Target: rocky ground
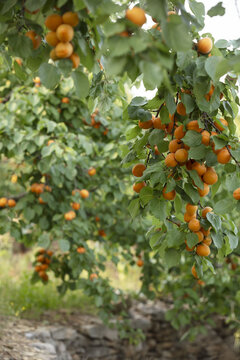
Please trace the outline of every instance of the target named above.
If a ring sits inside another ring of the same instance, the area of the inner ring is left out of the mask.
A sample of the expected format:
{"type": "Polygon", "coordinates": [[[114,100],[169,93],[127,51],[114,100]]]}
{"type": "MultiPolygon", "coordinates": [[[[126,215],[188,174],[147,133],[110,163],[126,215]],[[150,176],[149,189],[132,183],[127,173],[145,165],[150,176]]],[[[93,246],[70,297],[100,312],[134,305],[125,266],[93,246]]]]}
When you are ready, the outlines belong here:
{"type": "Polygon", "coordinates": [[[165,312],[169,306],[158,300],[157,302],[134,302],[129,310],[129,314],[133,327],[142,329],[146,337],[144,341],[136,346],[131,346],[125,341],[120,340],[116,330],[110,329],[103,325],[97,317],[74,312],[70,313],[63,310],[55,314],[46,312],[41,321],[32,321],[20,319],[0,319],[0,360],[96,360],[100,359],[113,360],[196,360],[235,360],[240,359],[240,353],[235,344],[233,333],[224,323],[224,319],[218,318],[216,328],[207,327],[207,336],[199,335],[194,342],[180,341],[180,334],[173,329],[165,319],[165,312]]]}

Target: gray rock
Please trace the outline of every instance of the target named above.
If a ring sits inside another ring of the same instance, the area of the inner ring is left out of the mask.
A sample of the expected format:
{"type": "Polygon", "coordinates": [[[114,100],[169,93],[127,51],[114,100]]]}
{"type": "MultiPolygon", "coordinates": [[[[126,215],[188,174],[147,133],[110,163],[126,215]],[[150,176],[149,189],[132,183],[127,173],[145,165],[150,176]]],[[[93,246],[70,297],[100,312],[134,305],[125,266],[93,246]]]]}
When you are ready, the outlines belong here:
{"type": "Polygon", "coordinates": [[[132,319],[131,323],[133,327],[133,328],[138,329],[140,329],[146,332],[147,331],[151,328],[151,321],[149,319],[142,317],[137,317],[133,319],[132,319]]]}
{"type": "Polygon", "coordinates": [[[75,348],[81,346],[87,346],[89,342],[89,339],[88,339],[84,336],[83,335],[78,333],[76,337],[72,339],[70,339],[66,341],[66,345],[68,349],[71,348],[75,348]]]}
{"type": "Polygon", "coordinates": [[[77,331],[75,329],[68,327],[60,327],[56,328],[52,328],[51,331],[52,336],[54,340],[74,340],[78,335],[77,331]]]}
{"type": "Polygon", "coordinates": [[[113,329],[106,327],[104,329],[104,333],[103,337],[109,340],[114,342],[115,340],[115,342],[119,340],[118,333],[119,332],[115,329],[113,329]]]}
{"type": "Polygon", "coordinates": [[[33,339],[36,338],[40,340],[45,342],[47,340],[51,338],[51,335],[49,329],[41,327],[32,332],[26,333],[25,332],[25,336],[29,339],[33,339]]]}
{"type": "Polygon", "coordinates": [[[56,350],[54,345],[49,343],[44,343],[40,342],[38,343],[32,343],[31,345],[35,348],[41,350],[42,350],[49,353],[50,354],[56,354],[56,350]]]}
{"type": "Polygon", "coordinates": [[[103,347],[94,347],[88,348],[86,352],[87,354],[87,359],[90,360],[95,360],[97,358],[101,358],[105,359],[108,356],[113,355],[115,354],[115,350],[112,349],[107,347],[101,346],[103,347]]]}
{"type": "Polygon", "coordinates": [[[100,324],[88,324],[81,327],[81,332],[85,333],[86,334],[90,337],[93,338],[102,339],[104,335],[104,330],[105,326],[100,324]]]}

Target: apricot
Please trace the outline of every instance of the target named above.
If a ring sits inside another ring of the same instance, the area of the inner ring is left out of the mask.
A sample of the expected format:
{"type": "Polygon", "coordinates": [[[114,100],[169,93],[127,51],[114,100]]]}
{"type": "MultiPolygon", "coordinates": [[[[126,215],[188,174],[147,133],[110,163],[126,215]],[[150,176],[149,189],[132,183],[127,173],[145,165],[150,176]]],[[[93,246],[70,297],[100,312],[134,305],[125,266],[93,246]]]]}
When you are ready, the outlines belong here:
{"type": "Polygon", "coordinates": [[[239,200],[240,200],[240,188],[238,188],[234,190],[233,195],[234,199],[239,200]]]}
{"type": "Polygon", "coordinates": [[[211,212],[214,210],[210,207],[205,207],[202,211],[202,217],[205,218],[206,218],[207,213],[211,212]]]}
{"type": "Polygon", "coordinates": [[[133,191],[136,191],[134,192],[139,193],[143,187],[144,188],[146,185],[146,183],[145,182],[141,182],[139,183],[135,183],[133,186],[133,191]]]}
{"type": "Polygon", "coordinates": [[[83,247],[79,247],[78,246],[77,251],[79,254],[84,254],[86,251],[87,250],[83,247]]]}
{"type": "Polygon", "coordinates": [[[132,169],[132,174],[136,177],[142,177],[145,170],[146,170],[146,166],[143,164],[139,163],[135,165],[132,169]]]}
{"type": "Polygon", "coordinates": [[[55,53],[58,58],[67,58],[71,56],[73,52],[73,47],[71,43],[67,42],[61,42],[59,43],[58,43],[55,49],[55,53]]]}
{"type": "Polygon", "coordinates": [[[94,176],[96,173],[96,169],[94,167],[90,167],[92,168],[88,169],[88,175],[90,176],[94,176]]]}
{"type": "Polygon", "coordinates": [[[153,127],[156,129],[163,129],[164,127],[162,123],[160,118],[159,117],[155,118],[155,116],[152,120],[153,124],[153,127]]]}
{"type": "Polygon", "coordinates": [[[138,267],[142,267],[144,265],[144,261],[142,259],[138,259],[136,264],[137,264],[138,267]]]}
{"type": "Polygon", "coordinates": [[[145,23],[147,19],[146,18],[145,11],[142,9],[138,7],[133,7],[132,9],[128,9],[126,12],[126,18],[133,23],[139,26],[141,26],[145,23]]]}
{"type": "Polygon", "coordinates": [[[192,120],[194,121],[190,121],[186,126],[187,130],[191,130],[199,132],[202,130],[200,128],[197,120],[192,120]]]}
{"type": "Polygon", "coordinates": [[[207,146],[209,145],[210,141],[210,133],[206,130],[205,130],[201,133],[202,137],[202,142],[201,140],[202,144],[203,144],[207,146]]]}
{"type": "Polygon", "coordinates": [[[203,243],[201,244],[199,244],[196,249],[196,253],[200,256],[205,257],[209,255],[210,255],[210,250],[209,246],[203,243]]]}
{"type": "Polygon", "coordinates": [[[98,275],[96,273],[92,273],[91,275],[90,273],[90,280],[93,281],[93,280],[98,278],[98,275]]]}
{"type": "Polygon", "coordinates": [[[153,127],[153,121],[152,119],[144,122],[141,122],[139,119],[138,126],[142,129],[149,129],[153,127]]]}
{"type": "Polygon", "coordinates": [[[200,229],[200,230],[204,235],[205,236],[207,237],[210,233],[211,228],[210,228],[206,230],[203,228],[200,229]]]}
{"type": "Polygon", "coordinates": [[[46,203],[40,196],[38,200],[40,204],[46,204],[46,203]]]}
{"type": "Polygon", "coordinates": [[[119,37],[130,37],[131,34],[127,31],[123,31],[117,35],[121,36],[119,37]]]}
{"type": "Polygon", "coordinates": [[[198,237],[198,242],[202,242],[204,238],[204,236],[202,232],[200,231],[196,231],[198,232],[195,232],[198,237]]]}
{"type": "Polygon", "coordinates": [[[200,197],[204,197],[205,196],[209,193],[210,189],[208,184],[204,183],[204,189],[200,189],[200,188],[197,189],[200,196],[200,197]]]}
{"type": "Polygon", "coordinates": [[[20,58],[16,58],[15,60],[19,66],[22,66],[22,60],[20,58]]]}
{"type": "Polygon", "coordinates": [[[106,237],[107,236],[104,230],[102,229],[101,228],[98,232],[99,236],[106,237]]]}
{"type": "Polygon", "coordinates": [[[177,127],[174,132],[174,136],[175,138],[180,140],[181,139],[185,136],[186,132],[184,131],[184,127],[185,126],[181,125],[177,127]]]}
{"type": "Polygon", "coordinates": [[[191,271],[194,278],[198,279],[197,271],[196,270],[195,265],[193,265],[191,271]]]}
{"type": "Polygon", "coordinates": [[[64,216],[65,220],[69,221],[73,220],[76,216],[76,213],[72,210],[70,210],[70,211],[64,214],[64,216]]]}
{"type": "Polygon", "coordinates": [[[205,97],[207,101],[210,101],[211,98],[215,88],[214,85],[211,85],[210,90],[205,96],[205,97]]]}
{"type": "Polygon", "coordinates": [[[45,26],[49,29],[53,31],[57,31],[55,30],[61,25],[63,21],[62,22],[62,17],[60,15],[56,14],[51,14],[53,15],[49,15],[45,20],[45,26]]]}
{"type": "Polygon", "coordinates": [[[18,180],[18,176],[15,174],[13,174],[11,178],[11,182],[15,184],[15,182],[16,184],[18,180]]]}
{"type": "Polygon", "coordinates": [[[156,155],[160,155],[160,153],[157,146],[155,144],[154,149],[154,154],[156,155]]]}
{"type": "Polygon", "coordinates": [[[38,49],[41,43],[41,37],[34,32],[36,31],[31,30],[27,32],[26,31],[25,36],[27,36],[32,41],[33,47],[35,50],[38,49]]]}
{"type": "Polygon", "coordinates": [[[196,213],[195,213],[191,215],[187,212],[184,214],[184,220],[185,222],[189,222],[191,219],[196,218],[196,213]]]}
{"type": "Polygon", "coordinates": [[[2,197],[1,199],[0,197],[0,207],[5,207],[6,206],[8,201],[6,197],[2,197]]]}
{"type": "Polygon", "coordinates": [[[185,163],[187,161],[188,157],[188,151],[185,149],[178,149],[175,153],[175,159],[180,163],[185,163]]]}
{"type": "Polygon", "coordinates": [[[46,42],[51,46],[54,47],[59,43],[59,40],[56,34],[56,32],[52,31],[51,31],[47,33],[45,37],[46,42]]]}
{"type": "Polygon", "coordinates": [[[206,54],[210,53],[211,49],[212,51],[213,44],[212,40],[210,38],[206,37],[207,38],[200,39],[198,42],[197,46],[198,52],[202,54],[206,54]]]}
{"type": "Polygon", "coordinates": [[[220,118],[219,120],[223,126],[219,125],[220,124],[216,121],[215,120],[214,124],[220,131],[224,131],[226,129],[222,126],[228,127],[228,123],[224,118],[220,118]]]}
{"type": "Polygon", "coordinates": [[[70,99],[67,97],[63,97],[61,100],[61,102],[66,104],[70,103],[70,99]]]}
{"type": "Polygon", "coordinates": [[[88,190],[84,189],[81,189],[83,190],[79,190],[81,191],[79,192],[81,197],[85,199],[89,197],[89,195],[90,195],[88,190]]]}
{"type": "Polygon", "coordinates": [[[175,158],[175,154],[174,153],[170,153],[166,156],[165,161],[165,163],[167,167],[173,167],[177,166],[178,163],[177,162],[175,158]]]}
{"type": "Polygon", "coordinates": [[[79,22],[79,18],[77,13],[69,11],[69,12],[64,13],[62,16],[63,23],[66,24],[71,25],[73,27],[77,26],[79,22]]]}
{"type": "Polygon", "coordinates": [[[166,193],[166,185],[163,189],[162,193],[164,198],[164,199],[169,200],[174,200],[174,199],[176,195],[176,191],[174,190],[171,191],[166,193]]]}
{"type": "Polygon", "coordinates": [[[218,176],[216,172],[213,167],[208,167],[204,175],[203,176],[203,180],[206,184],[211,185],[215,184],[218,180],[218,176]]]}
{"type": "Polygon", "coordinates": [[[48,281],[48,276],[45,271],[42,270],[38,273],[40,278],[44,281],[48,281]]]}
{"type": "Polygon", "coordinates": [[[176,139],[173,139],[175,140],[170,141],[169,146],[169,150],[171,153],[175,153],[177,150],[181,149],[183,144],[180,140],[176,139]]]}
{"type": "Polygon", "coordinates": [[[194,232],[198,232],[199,231],[201,227],[200,223],[198,219],[193,218],[193,219],[190,220],[188,224],[188,228],[192,231],[194,232]]]}
{"type": "Polygon", "coordinates": [[[52,60],[54,61],[58,59],[57,55],[56,54],[55,48],[51,50],[49,55],[52,60]]]}
{"type": "Polygon", "coordinates": [[[229,162],[231,158],[231,156],[227,148],[225,147],[222,149],[221,149],[217,155],[217,161],[222,164],[225,164],[229,162]]]}
{"type": "Polygon", "coordinates": [[[71,202],[71,207],[75,210],[79,210],[81,206],[80,203],[74,202],[72,204],[71,202]]]}
{"type": "Polygon", "coordinates": [[[211,237],[206,237],[203,241],[203,243],[207,245],[208,246],[210,246],[212,242],[212,241],[211,237]]]}
{"type": "Polygon", "coordinates": [[[194,162],[192,165],[192,170],[195,170],[198,174],[200,176],[204,175],[207,170],[207,169],[205,165],[198,162],[194,162]]]}
{"type": "Polygon", "coordinates": [[[186,205],[186,211],[189,215],[193,215],[197,212],[198,208],[198,207],[197,205],[193,205],[189,203],[186,205]]]}
{"type": "Polygon", "coordinates": [[[176,110],[178,114],[182,116],[186,116],[186,110],[185,105],[181,102],[177,104],[177,106],[176,110]]]}
{"type": "Polygon", "coordinates": [[[190,252],[194,250],[195,248],[195,246],[194,246],[191,248],[189,248],[188,244],[187,246],[187,242],[185,239],[186,249],[189,253],[190,252]]]}
{"type": "Polygon", "coordinates": [[[56,31],[56,35],[59,41],[64,43],[69,42],[73,39],[74,34],[74,30],[73,30],[72,26],[71,26],[67,24],[63,24],[59,26],[56,31]]]}

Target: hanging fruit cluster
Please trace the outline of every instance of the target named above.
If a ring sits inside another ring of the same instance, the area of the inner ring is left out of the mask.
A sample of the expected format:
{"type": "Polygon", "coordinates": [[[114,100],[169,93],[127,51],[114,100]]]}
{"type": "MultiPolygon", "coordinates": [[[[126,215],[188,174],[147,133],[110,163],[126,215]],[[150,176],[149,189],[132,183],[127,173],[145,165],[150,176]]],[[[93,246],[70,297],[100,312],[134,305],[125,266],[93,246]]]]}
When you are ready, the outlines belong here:
{"type": "Polygon", "coordinates": [[[49,268],[49,266],[51,262],[51,258],[53,254],[54,253],[50,250],[46,250],[42,248],[35,254],[36,259],[34,263],[35,267],[35,272],[39,274],[37,275],[45,282],[49,281],[48,280],[48,276],[47,273],[46,273],[49,268]]]}
{"type": "Polygon", "coordinates": [[[71,12],[70,11],[63,14],[62,16],[58,14],[54,14],[50,15],[46,18],[45,23],[46,27],[50,30],[46,35],[45,39],[48,44],[53,47],[50,53],[50,57],[53,61],[63,59],[70,59],[72,62],[72,67],[77,68],[80,63],[80,59],[77,53],[74,52],[74,49],[71,41],[73,40],[74,36],[74,27],[78,25],[79,19],[77,13],[71,12]]]}

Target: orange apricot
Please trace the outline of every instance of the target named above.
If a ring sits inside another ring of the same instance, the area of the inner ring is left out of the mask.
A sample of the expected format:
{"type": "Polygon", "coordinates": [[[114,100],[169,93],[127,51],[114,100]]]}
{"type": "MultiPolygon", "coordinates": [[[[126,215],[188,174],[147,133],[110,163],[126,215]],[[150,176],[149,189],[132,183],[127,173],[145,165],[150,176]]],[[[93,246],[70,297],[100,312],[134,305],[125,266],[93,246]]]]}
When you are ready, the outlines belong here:
{"type": "Polygon", "coordinates": [[[229,162],[231,158],[231,156],[227,148],[225,147],[222,149],[221,149],[217,155],[217,161],[222,164],[225,164],[229,162]]]}
{"type": "Polygon", "coordinates": [[[56,35],[59,41],[64,43],[69,42],[73,39],[74,34],[74,30],[73,30],[72,26],[71,26],[67,24],[62,24],[57,28],[56,33],[56,35]]]}
{"type": "Polygon", "coordinates": [[[228,127],[228,123],[224,118],[220,118],[219,121],[223,125],[222,127],[216,120],[214,123],[214,124],[220,131],[224,131],[225,129],[223,126],[224,126],[227,127],[228,127]]]}
{"type": "Polygon", "coordinates": [[[193,265],[191,270],[192,274],[194,277],[194,278],[198,279],[197,271],[196,270],[195,265],[193,265]]]}
{"type": "Polygon", "coordinates": [[[139,193],[143,187],[144,188],[146,185],[146,183],[145,182],[141,182],[139,183],[135,183],[133,186],[133,191],[136,191],[134,192],[139,193]]]}
{"type": "Polygon", "coordinates": [[[192,165],[192,170],[195,170],[198,174],[200,176],[204,175],[207,170],[206,166],[202,163],[202,164],[198,162],[194,162],[192,165]]]}
{"type": "Polygon", "coordinates": [[[78,67],[80,64],[80,58],[78,54],[76,53],[72,53],[72,54],[69,58],[72,62],[72,66],[74,69],[78,67]]]}
{"type": "Polygon", "coordinates": [[[177,150],[181,149],[182,145],[182,142],[180,140],[176,139],[172,140],[171,140],[169,144],[169,150],[171,153],[175,153],[177,150]]]}
{"type": "Polygon", "coordinates": [[[200,196],[200,197],[204,197],[205,196],[209,193],[210,189],[208,184],[204,183],[204,188],[202,189],[199,188],[197,189],[200,196]]]}
{"type": "Polygon", "coordinates": [[[178,149],[175,153],[175,159],[180,163],[185,163],[187,161],[188,157],[188,151],[185,149],[178,149]]]}
{"type": "Polygon", "coordinates": [[[11,208],[16,206],[16,201],[13,199],[9,199],[7,203],[8,207],[10,207],[11,208]]]}
{"type": "Polygon", "coordinates": [[[186,132],[184,131],[184,127],[185,126],[181,125],[177,127],[174,132],[174,136],[175,138],[180,140],[181,139],[183,138],[186,132]]]}
{"type": "Polygon", "coordinates": [[[198,208],[198,207],[197,205],[193,205],[189,203],[186,205],[186,211],[189,215],[193,215],[197,212],[198,208]]]}
{"type": "Polygon", "coordinates": [[[142,9],[138,7],[133,7],[132,9],[128,9],[126,12],[126,18],[133,23],[139,26],[141,26],[145,23],[147,19],[146,18],[145,11],[142,9]]]}
{"type": "Polygon", "coordinates": [[[56,14],[51,14],[53,15],[49,15],[45,20],[45,26],[49,29],[53,31],[57,31],[55,30],[61,25],[63,21],[62,22],[62,17],[60,15],[56,14]]]}
{"type": "Polygon", "coordinates": [[[75,210],[79,210],[81,206],[80,203],[74,202],[72,204],[71,202],[71,207],[75,210]]]}
{"type": "Polygon", "coordinates": [[[94,176],[96,173],[96,169],[93,167],[92,167],[88,169],[88,175],[90,176],[94,176]]]}
{"type": "Polygon", "coordinates": [[[47,33],[45,37],[46,42],[51,46],[54,47],[59,43],[59,40],[56,34],[56,32],[52,31],[51,31],[47,33]]]}
{"type": "Polygon", "coordinates": [[[197,120],[193,120],[189,122],[186,126],[187,130],[191,130],[199,132],[202,130],[200,128],[197,120]]]}
{"type": "Polygon", "coordinates": [[[207,213],[211,212],[214,210],[210,207],[205,207],[202,211],[202,217],[205,218],[206,218],[207,213]]]}
{"type": "Polygon", "coordinates": [[[73,27],[77,26],[79,22],[79,18],[77,13],[69,11],[65,13],[62,16],[63,23],[66,24],[71,25],[73,27]]]}
{"type": "Polygon", "coordinates": [[[146,166],[143,164],[139,163],[135,165],[132,169],[132,174],[136,177],[142,177],[145,170],[146,170],[146,166]]]}
{"type": "Polygon", "coordinates": [[[177,104],[177,106],[176,110],[178,114],[182,116],[186,116],[186,110],[185,105],[181,102],[177,104]]]}
{"type": "Polygon", "coordinates": [[[152,120],[153,124],[153,127],[156,129],[163,129],[164,127],[162,124],[161,119],[159,117],[157,118],[154,117],[152,120]]]}
{"type": "Polygon", "coordinates": [[[203,130],[205,131],[202,131],[201,136],[202,134],[202,142],[201,140],[202,144],[203,144],[207,146],[209,145],[210,141],[210,134],[207,130],[203,130]]]}
{"type": "Polygon", "coordinates": [[[210,254],[210,250],[209,246],[203,243],[201,244],[199,244],[196,249],[196,253],[200,256],[205,257],[209,255],[210,254]]]}
{"type": "Polygon", "coordinates": [[[165,163],[167,167],[173,167],[177,166],[177,162],[175,158],[175,154],[174,153],[169,153],[166,157],[165,159],[165,163]]]}
{"type": "Polygon", "coordinates": [[[149,129],[153,127],[153,121],[151,118],[150,120],[143,122],[142,123],[139,119],[138,126],[142,129],[149,129]]]}
{"type": "Polygon", "coordinates": [[[202,54],[206,54],[210,53],[211,49],[212,51],[213,44],[211,39],[207,37],[206,38],[200,39],[198,42],[197,46],[198,52],[202,54]]]}
{"type": "Polygon", "coordinates": [[[206,237],[203,241],[203,243],[207,245],[208,246],[210,246],[212,242],[212,240],[210,236],[206,237]]]}
{"type": "Polygon", "coordinates": [[[90,195],[88,190],[84,189],[81,189],[83,190],[79,190],[81,191],[79,192],[81,197],[84,199],[88,198],[89,196],[90,195]]]}
{"type": "Polygon", "coordinates": [[[194,232],[198,232],[199,231],[201,227],[200,223],[198,219],[193,218],[193,219],[190,220],[188,224],[188,228],[192,231],[194,232]]]}
{"type": "Polygon", "coordinates": [[[0,207],[5,207],[7,205],[7,201],[8,201],[6,197],[2,197],[1,199],[0,197],[0,207]]]}
{"type": "Polygon", "coordinates": [[[191,215],[187,212],[184,214],[184,220],[185,222],[189,222],[191,219],[196,218],[196,214],[195,213],[191,215]]]}
{"type": "Polygon", "coordinates": [[[142,259],[138,259],[136,263],[138,267],[142,267],[144,265],[144,261],[142,259]]]}
{"type": "Polygon", "coordinates": [[[69,221],[73,220],[76,216],[76,213],[72,210],[71,210],[66,213],[64,215],[65,220],[69,221]]]}
{"type": "Polygon", "coordinates": [[[208,167],[204,175],[203,176],[203,180],[206,184],[211,185],[215,184],[218,180],[218,176],[216,172],[213,167],[208,167]]]}
{"type": "Polygon", "coordinates": [[[240,200],[240,188],[238,188],[234,190],[233,195],[234,199],[239,200],[240,200]]]}
{"type": "Polygon", "coordinates": [[[174,200],[174,199],[176,195],[176,191],[174,190],[171,191],[166,193],[166,185],[163,189],[162,193],[164,198],[164,199],[169,200],[174,200]]]}
{"type": "Polygon", "coordinates": [[[68,58],[72,55],[73,51],[73,47],[71,43],[67,42],[59,42],[56,47],[55,49],[55,53],[58,59],[59,58],[68,58]]]}
{"type": "Polygon", "coordinates": [[[38,49],[41,43],[41,37],[34,32],[36,31],[31,30],[27,32],[26,31],[25,36],[27,36],[32,41],[33,47],[35,50],[38,49]]]}

